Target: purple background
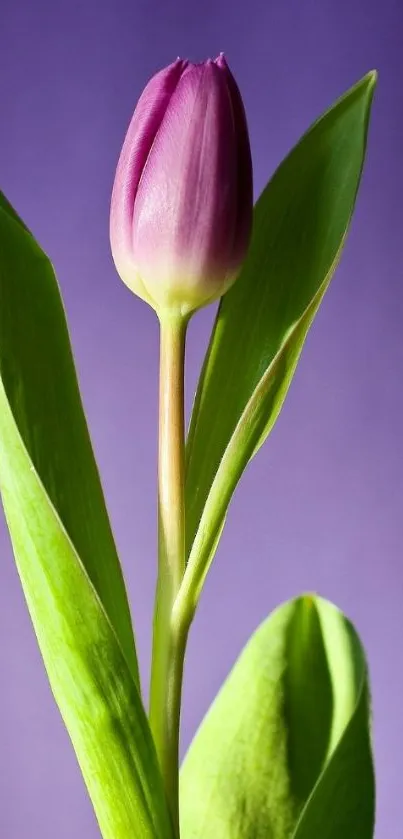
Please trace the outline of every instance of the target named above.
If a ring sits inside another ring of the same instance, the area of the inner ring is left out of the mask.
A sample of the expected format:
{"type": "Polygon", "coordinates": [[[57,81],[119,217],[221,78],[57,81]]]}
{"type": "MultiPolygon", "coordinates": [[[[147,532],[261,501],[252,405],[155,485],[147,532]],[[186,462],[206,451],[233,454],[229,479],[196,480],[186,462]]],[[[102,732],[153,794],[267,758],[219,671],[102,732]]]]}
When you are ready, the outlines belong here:
{"type": "MultiPolygon", "coordinates": [[[[359,77],[374,66],[380,71],[365,175],[350,238],[332,288],[312,330],[282,415],[270,440],[248,470],[235,497],[191,637],[184,694],[183,737],[184,749],[247,636],[278,602],[310,588],[334,600],[354,620],[366,645],[372,674],[378,790],[377,839],[401,838],[402,716],[403,663],[402,464],[403,273],[402,269],[403,113],[403,3],[399,0],[287,0],[272,2],[119,0],[5,1],[1,11],[0,142],[0,185],[54,260],[62,287],[89,422],[131,597],[144,682],[148,669],[155,562],[155,488],[158,331],[155,315],[119,282],[112,267],[108,239],[108,208],[115,163],[132,109],[148,76],[178,55],[200,60],[224,49],[240,84],[249,117],[257,195],[272,171],[313,119],[359,77]]],[[[5,528],[1,521],[0,654],[0,836],[9,839],[68,839],[72,836],[98,837],[98,830],[70,745],[52,700],[16,574],[5,528]]],[[[188,349],[188,398],[190,403],[213,315],[212,309],[197,315],[191,325],[188,349]]]]}

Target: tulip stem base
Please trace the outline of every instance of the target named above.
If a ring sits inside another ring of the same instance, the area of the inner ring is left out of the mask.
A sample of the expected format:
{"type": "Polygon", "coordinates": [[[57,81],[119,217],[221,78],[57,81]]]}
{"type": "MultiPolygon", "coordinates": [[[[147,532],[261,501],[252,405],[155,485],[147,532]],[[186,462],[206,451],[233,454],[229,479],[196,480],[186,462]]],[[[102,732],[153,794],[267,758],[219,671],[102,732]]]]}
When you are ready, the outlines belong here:
{"type": "Polygon", "coordinates": [[[186,319],[168,314],[160,318],[160,390],[158,484],[158,576],[155,601],[150,696],[150,723],[173,821],[178,837],[179,833],[179,798],[178,785],[179,763],[179,733],[182,680],[187,631],[172,620],[173,606],[183,578],[185,567],[184,445],[184,366],[186,319]]]}

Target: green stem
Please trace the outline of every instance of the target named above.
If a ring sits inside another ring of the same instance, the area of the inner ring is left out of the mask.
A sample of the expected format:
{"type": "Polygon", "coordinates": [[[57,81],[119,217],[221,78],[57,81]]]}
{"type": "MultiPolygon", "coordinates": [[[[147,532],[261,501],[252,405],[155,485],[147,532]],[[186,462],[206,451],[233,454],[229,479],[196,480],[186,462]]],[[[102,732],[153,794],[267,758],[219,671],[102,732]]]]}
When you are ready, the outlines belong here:
{"type": "Polygon", "coordinates": [[[185,340],[187,321],[182,317],[164,315],[160,320],[160,390],[158,488],[159,529],[158,544],[158,578],[155,602],[150,697],[150,722],[174,825],[179,837],[179,803],[178,798],[180,709],[184,655],[188,628],[173,622],[172,617],[173,606],[183,578],[185,567],[184,446],[184,366],[185,340]]]}

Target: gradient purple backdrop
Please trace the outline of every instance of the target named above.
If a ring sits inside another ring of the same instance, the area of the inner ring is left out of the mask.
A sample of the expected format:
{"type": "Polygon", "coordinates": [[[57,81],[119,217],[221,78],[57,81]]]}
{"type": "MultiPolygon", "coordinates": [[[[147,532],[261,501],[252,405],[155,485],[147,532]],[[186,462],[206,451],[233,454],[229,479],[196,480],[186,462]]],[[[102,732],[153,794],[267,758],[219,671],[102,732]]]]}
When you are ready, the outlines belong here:
{"type": "MultiPolygon", "coordinates": [[[[185,678],[182,743],[184,748],[249,634],[277,603],[304,590],[314,590],[335,601],[355,622],[367,648],[372,676],[378,792],[377,839],[401,838],[402,717],[403,663],[402,463],[403,275],[402,265],[403,193],[403,4],[398,0],[287,0],[272,2],[117,0],[5,2],[1,9],[0,140],[0,184],[54,261],[61,284],[89,423],[132,602],[142,673],[147,682],[155,564],[155,483],[158,338],[157,321],[150,309],[132,296],[115,275],[109,251],[108,212],[114,169],[128,121],[143,85],[153,72],[179,55],[199,60],[224,50],[242,90],[250,124],[256,193],[310,122],[342,92],[368,70],[376,66],[380,74],[371,127],[368,158],[356,214],[343,260],[305,347],[298,371],[275,431],[245,475],[235,498],[191,636],[185,678]]],[[[51,696],[22,595],[3,520],[0,537],[0,839],[68,839],[72,836],[100,836],[70,744],[51,696]]],[[[188,346],[188,408],[213,317],[212,308],[197,315],[191,325],[188,346]]]]}

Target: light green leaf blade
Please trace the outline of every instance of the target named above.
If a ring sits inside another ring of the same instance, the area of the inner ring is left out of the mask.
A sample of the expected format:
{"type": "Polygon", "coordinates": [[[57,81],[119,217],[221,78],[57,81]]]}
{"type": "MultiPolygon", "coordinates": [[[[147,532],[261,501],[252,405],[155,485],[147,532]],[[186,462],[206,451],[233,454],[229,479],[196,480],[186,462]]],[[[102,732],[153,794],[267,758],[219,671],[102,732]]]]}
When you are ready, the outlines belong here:
{"type": "Polygon", "coordinates": [[[181,771],[181,839],[341,839],[372,839],[374,819],[374,781],[369,726],[368,679],[364,653],[353,627],[336,607],[318,597],[306,596],[282,605],[259,628],[250,640],[207,714],[190,748],[181,771]]]}
{"type": "Polygon", "coordinates": [[[353,210],[364,161],[369,116],[376,76],[370,72],[317,121],[281,165],[264,191],[255,208],[252,243],[240,277],[221,302],[197,390],[188,437],[186,454],[187,552],[191,554],[193,585],[197,597],[234,489],[246,465],[270,432],[280,411],[295,369],[308,330],[327,288],[340,255],[353,210]]]}
{"type": "Polygon", "coordinates": [[[4,196],[0,192],[0,374],[14,418],[35,469],[101,600],[116,633],[134,677],[138,680],[137,660],[130,614],[123,578],[106,510],[101,486],[81,402],[63,307],[52,266],[4,196]]]}
{"type": "Polygon", "coordinates": [[[5,201],[0,212],[0,489],[20,577],[54,696],[68,730],[105,839],[172,839],[172,831],[153,742],[139,692],[136,661],[126,597],[80,404],[63,311],[51,265],[5,201]]]}

